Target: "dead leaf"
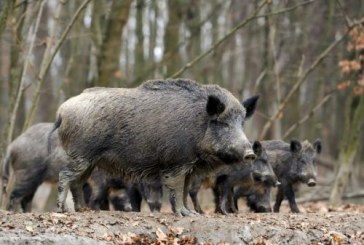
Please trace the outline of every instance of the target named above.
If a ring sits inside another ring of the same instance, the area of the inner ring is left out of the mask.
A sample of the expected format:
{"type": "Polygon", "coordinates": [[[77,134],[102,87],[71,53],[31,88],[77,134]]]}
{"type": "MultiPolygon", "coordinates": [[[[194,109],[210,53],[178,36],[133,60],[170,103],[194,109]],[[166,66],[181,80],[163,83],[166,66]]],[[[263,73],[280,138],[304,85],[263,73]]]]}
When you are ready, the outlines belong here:
{"type": "Polygon", "coordinates": [[[156,231],[156,234],[159,240],[166,240],[167,237],[165,233],[158,227],[156,231]]]}
{"type": "Polygon", "coordinates": [[[59,218],[64,218],[69,217],[67,215],[60,213],[51,213],[51,216],[59,218]]]}
{"type": "Polygon", "coordinates": [[[32,232],[34,232],[33,228],[31,226],[27,226],[25,227],[27,231],[32,232]]]}
{"type": "Polygon", "coordinates": [[[184,229],[183,227],[173,227],[169,229],[171,230],[170,231],[175,234],[179,235],[183,233],[184,229]]]}

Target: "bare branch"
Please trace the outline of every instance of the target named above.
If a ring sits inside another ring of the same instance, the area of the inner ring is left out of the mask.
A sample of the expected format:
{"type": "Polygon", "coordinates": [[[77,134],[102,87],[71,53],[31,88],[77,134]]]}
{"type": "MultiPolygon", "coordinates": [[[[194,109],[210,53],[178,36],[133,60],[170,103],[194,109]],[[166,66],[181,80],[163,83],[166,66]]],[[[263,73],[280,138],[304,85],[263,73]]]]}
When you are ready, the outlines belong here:
{"type": "MultiPolygon", "coordinates": [[[[141,81],[151,73],[164,64],[169,61],[171,56],[163,56],[162,60],[156,63],[152,62],[152,64],[147,68],[145,72],[133,80],[132,84],[136,84],[139,81],[141,81]]],[[[220,12],[217,12],[222,9],[223,4],[229,3],[230,2],[223,1],[220,3],[216,4],[209,14],[197,25],[202,26],[206,23],[213,17],[220,12]]],[[[184,39],[181,41],[174,47],[173,52],[178,52],[179,48],[186,44],[188,41],[188,39],[184,39]]],[[[192,32],[191,35],[192,36],[196,35],[196,32],[192,32]]],[[[175,54],[172,54],[172,58],[173,56],[175,54]]]]}
{"type": "MultiPolygon", "coordinates": [[[[44,57],[39,75],[39,79],[37,85],[37,87],[35,93],[33,97],[32,104],[30,111],[27,116],[24,124],[23,129],[24,130],[29,127],[29,125],[32,119],[37,105],[40,97],[40,94],[41,88],[45,80],[45,77],[51,65],[53,60],[57,53],[67,36],[67,35],[75,23],[77,19],[80,15],[82,11],[87,5],[91,0],[85,0],[79,7],[75,13],[66,27],[60,38],[56,44],[54,48],[54,51],[49,55],[52,45],[50,43],[47,45],[48,53],[46,49],[46,51],[44,57]]],[[[51,36],[50,40],[48,41],[52,42],[53,37],[51,36]]],[[[64,4],[62,0],[59,4],[64,4]]]]}
{"type": "Polygon", "coordinates": [[[294,10],[299,7],[313,3],[313,2],[317,0],[310,0],[298,4],[291,7],[282,9],[278,11],[266,13],[261,15],[256,16],[256,18],[267,17],[271,16],[278,15],[293,11],[294,10]]]}
{"type": "MultiPolygon", "coordinates": [[[[24,77],[26,73],[28,65],[30,65],[30,61],[26,60],[25,61],[22,78],[21,77],[19,88],[17,92],[17,93],[14,105],[10,118],[9,128],[7,138],[7,144],[10,144],[12,140],[15,126],[17,112],[20,104],[21,98],[26,87],[24,77]]],[[[31,43],[27,54],[27,58],[29,58],[34,46],[36,38],[36,33],[39,27],[41,17],[43,9],[44,9],[44,5],[47,1],[42,1],[39,12],[37,17],[33,35],[31,43]]]]}
{"type": "Polygon", "coordinates": [[[264,139],[266,135],[274,120],[276,120],[282,112],[286,105],[293,95],[300,87],[305,81],[309,74],[316,69],[316,68],[330,53],[337,45],[343,41],[352,28],[361,23],[363,21],[359,21],[354,23],[353,24],[340,38],[336,40],[320,54],[308,69],[304,72],[302,76],[298,78],[298,79],[292,88],[288,93],[278,108],[278,109],[265,124],[261,133],[259,137],[260,140],[264,139]]]}
{"type": "Polygon", "coordinates": [[[227,34],[222,38],[214,44],[213,43],[212,47],[188,63],[178,71],[171,76],[171,78],[175,78],[179,76],[185,71],[191,67],[209,54],[225,41],[229,38],[238,30],[242,28],[247,24],[253,20],[258,18],[270,16],[277,15],[292,11],[293,10],[301,6],[303,6],[311,3],[315,1],[316,0],[310,0],[296,5],[288,8],[283,9],[279,11],[267,13],[266,14],[258,15],[258,14],[263,7],[268,3],[269,3],[269,0],[265,0],[262,4],[258,6],[257,10],[255,11],[253,15],[243,21],[234,28],[227,34]]]}
{"type": "Polygon", "coordinates": [[[290,127],[283,136],[283,139],[287,138],[298,126],[302,124],[314,115],[315,112],[320,108],[327,102],[328,102],[330,98],[331,98],[334,91],[332,91],[324,97],[311,111],[297,122],[290,127]]]}
{"type": "Polygon", "coordinates": [[[262,4],[259,5],[253,15],[243,21],[239,24],[223,37],[209,48],[208,50],[189,62],[183,67],[178,71],[171,76],[171,78],[175,78],[179,76],[185,71],[201,60],[213,51],[225,41],[229,38],[237,31],[256,18],[257,15],[264,6],[269,2],[268,0],[264,0],[262,4]]]}
{"type": "Polygon", "coordinates": [[[339,7],[344,16],[347,27],[350,28],[351,24],[352,26],[352,22],[351,20],[346,13],[340,1],[341,0],[336,0],[337,4],[339,7]]]}

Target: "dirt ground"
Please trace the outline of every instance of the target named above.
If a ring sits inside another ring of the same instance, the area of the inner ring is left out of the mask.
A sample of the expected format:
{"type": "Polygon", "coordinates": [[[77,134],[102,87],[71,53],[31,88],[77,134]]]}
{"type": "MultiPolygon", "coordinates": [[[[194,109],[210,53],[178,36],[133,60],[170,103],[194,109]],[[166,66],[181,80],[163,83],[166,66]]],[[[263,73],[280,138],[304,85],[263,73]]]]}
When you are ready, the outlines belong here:
{"type": "Polygon", "coordinates": [[[335,209],[329,208],[324,202],[300,204],[303,214],[292,214],[285,205],[281,213],[257,214],[248,212],[243,208],[239,213],[226,216],[215,214],[209,209],[207,214],[191,217],[177,217],[168,211],[153,214],[145,211],[138,213],[129,213],[113,211],[89,211],[81,213],[72,212],[63,214],[57,213],[12,213],[0,210],[0,244],[140,244],[257,244],[261,245],[282,244],[364,244],[364,205],[347,204],[335,209]]]}

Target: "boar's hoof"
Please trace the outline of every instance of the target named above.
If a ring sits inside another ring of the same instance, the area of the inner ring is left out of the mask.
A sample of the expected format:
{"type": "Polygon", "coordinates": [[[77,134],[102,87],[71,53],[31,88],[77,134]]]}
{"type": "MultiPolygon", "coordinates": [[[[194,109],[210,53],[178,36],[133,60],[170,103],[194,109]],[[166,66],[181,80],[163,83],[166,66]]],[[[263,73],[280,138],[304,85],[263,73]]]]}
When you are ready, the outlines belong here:
{"type": "Polygon", "coordinates": [[[67,207],[63,205],[64,206],[59,206],[57,209],[57,213],[63,213],[71,211],[67,208],[67,207]]]}
{"type": "Polygon", "coordinates": [[[190,210],[184,207],[179,210],[177,210],[175,214],[178,216],[182,217],[187,216],[194,216],[198,215],[197,212],[190,210]]]}
{"type": "Polygon", "coordinates": [[[307,184],[309,187],[314,187],[316,185],[316,181],[315,180],[311,178],[310,180],[309,178],[309,182],[308,180],[307,184]]]}

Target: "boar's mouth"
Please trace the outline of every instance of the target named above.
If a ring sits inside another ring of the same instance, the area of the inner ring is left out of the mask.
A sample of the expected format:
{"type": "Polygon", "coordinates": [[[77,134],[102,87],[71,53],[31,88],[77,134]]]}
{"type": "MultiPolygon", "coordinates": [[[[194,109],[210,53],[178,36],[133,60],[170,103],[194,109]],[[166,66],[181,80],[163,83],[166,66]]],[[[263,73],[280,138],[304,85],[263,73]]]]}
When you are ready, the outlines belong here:
{"type": "Polygon", "coordinates": [[[217,157],[222,161],[227,164],[231,164],[235,163],[242,162],[242,158],[237,156],[236,154],[228,153],[229,152],[225,152],[219,151],[221,152],[217,152],[217,157]]]}

